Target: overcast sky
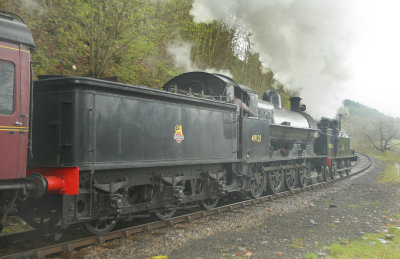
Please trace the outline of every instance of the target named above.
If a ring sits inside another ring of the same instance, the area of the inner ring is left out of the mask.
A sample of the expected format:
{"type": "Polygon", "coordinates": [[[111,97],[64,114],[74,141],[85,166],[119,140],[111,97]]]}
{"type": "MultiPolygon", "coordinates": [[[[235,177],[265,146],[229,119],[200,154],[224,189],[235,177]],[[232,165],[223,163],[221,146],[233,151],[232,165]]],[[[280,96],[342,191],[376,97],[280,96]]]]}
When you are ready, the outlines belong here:
{"type": "Polygon", "coordinates": [[[400,1],[392,0],[367,0],[362,1],[352,0],[349,9],[353,17],[351,26],[354,36],[354,40],[349,52],[349,59],[350,79],[345,85],[343,94],[340,98],[348,98],[373,107],[387,114],[400,117],[400,1]]]}
{"type": "Polygon", "coordinates": [[[241,26],[252,33],[253,49],[259,53],[261,62],[272,69],[277,79],[285,84],[288,88],[298,90],[309,112],[316,117],[323,116],[333,117],[344,99],[350,99],[378,109],[387,114],[400,117],[400,78],[400,1],[393,0],[247,0],[194,0],[191,12],[196,22],[210,22],[221,19],[233,26],[241,26]]]}

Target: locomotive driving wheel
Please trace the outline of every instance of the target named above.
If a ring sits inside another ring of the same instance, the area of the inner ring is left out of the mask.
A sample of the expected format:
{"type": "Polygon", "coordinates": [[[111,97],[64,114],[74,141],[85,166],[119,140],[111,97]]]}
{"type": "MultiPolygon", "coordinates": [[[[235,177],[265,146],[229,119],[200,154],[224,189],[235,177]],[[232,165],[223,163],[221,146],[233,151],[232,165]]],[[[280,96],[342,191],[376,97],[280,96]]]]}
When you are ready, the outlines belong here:
{"type": "MultiPolygon", "coordinates": [[[[277,170],[273,171],[270,171],[267,175],[267,185],[268,191],[269,191],[274,194],[278,193],[280,192],[282,187],[283,177],[282,170],[277,170]]],[[[277,164],[273,164],[276,166],[280,165],[279,164],[278,162],[277,164]]]]}
{"type": "Polygon", "coordinates": [[[329,168],[327,166],[323,166],[322,169],[322,178],[323,182],[327,182],[331,181],[331,179],[329,175],[329,168]]]}
{"type": "Polygon", "coordinates": [[[304,167],[300,168],[300,170],[298,176],[298,180],[300,187],[304,187],[310,184],[311,171],[312,167],[310,162],[309,161],[305,161],[305,162],[302,166],[304,167]]]}
{"type": "Polygon", "coordinates": [[[260,166],[255,165],[251,165],[250,172],[251,177],[250,178],[250,194],[252,198],[256,199],[260,198],[263,193],[265,189],[265,183],[262,171],[262,167],[260,166]]]}
{"type": "Polygon", "coordinates": [[[331,179],[335,179],[338,173],[337,174],[337,169],[336,160],[334,164],[333,162],[332,164],[329,168],[329,174],[331,178],[331,179]]]}
{"type": "Polygon", "coordinates": [[[351,160],[349,159],[350,160],[346,160],[345,165],[347,168],[350,168],[346,170],[346,175],[349,175],[351,172],[351,160]]]}
{"type": "Polygon", "coordinates": [[[104,219],[106,220],[97,219],[99,220],[95,220],[87,222],[81,223],[81,227],[87,232],[90,234],[99,235],[104,234],[109,232],[114,228],[118,221],[117,219],[104,219]]]}
{"type": "Polygon", "coordinates": [[[285,188],[286,186],[287,190],[292,191],[294,188],[296,184],[296,178],[295,180],[296,174],[296,173],[295,169],[288,169],[284,171],[284,178],[285,188]]]}
{"type": "Polygon", "coordinates": [[[300,167],[298,170],[298,182],[300,187],[305,187],[307,184],[307,170],[309,170],[305,167],[300,167]]]}
{"type": "Polygon", "coordinates": [[[342,177],[344,176],[344,172],[343,170],[345,167],[344,161],[342,160],[338,160],[337,163],[336,169],[339,176],[342,177]],[[338,170],[339,168],[340,170],[340,171],[338,170]]]}

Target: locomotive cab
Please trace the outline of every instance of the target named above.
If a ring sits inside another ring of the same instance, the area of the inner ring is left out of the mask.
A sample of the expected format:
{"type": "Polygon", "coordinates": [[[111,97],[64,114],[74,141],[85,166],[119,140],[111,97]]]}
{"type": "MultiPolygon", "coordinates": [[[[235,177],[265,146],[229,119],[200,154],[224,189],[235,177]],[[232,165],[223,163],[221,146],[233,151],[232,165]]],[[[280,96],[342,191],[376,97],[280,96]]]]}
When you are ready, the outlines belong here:
{"type": "Polygon", "coordinates": [[[238,112],[243,116],[254,117],[258,117],[258,95],[251,89],[245,86],[241,85],[236,85],[234,88],[234,97],[236,101],[235,102],[238,107],[238,112]],[[242,105],[241,109],[239,109],[241,104],[242,105]]]}
{"type": "Polygon", "coordinates": [[[235,92],[234,87],[235,83],[228,77],[218,74],[214,74],[203,72],[188,72],[180,75],[172,79],[163,86],[163,90],[177,94],[208,99],[221,102],[233,102],[235,96],[235,92]]]}
{"type": "Polygon", "coordinates": [[[258,95],[250,88],[238,84],[229,77],[221,74],[201,72],[189,72],[180,75],[172,79],[164,85],[163,90],[177,94],[213,100],[218,102],[239,104],[235,101],[239,100],[248,111],[243,113],[242,115],[256,117],[258,116],[258,95]]]}
{"type": "Polygon", "coordinates": [[[340,120],[325,118],[321,118],[318,124],[318,127],[321,134],[317,139],[315,143],[315,149],[318,154],[322,155],[326,155],[332,157],[338,156],[339,157],[352,155],[353,151],[350,148],[350,138],[341,128],[341,122],[340,120]],[[335,136],[334,131],[335,127],[337,131],[337,136],[335,136]],[[337,150],[335,155],[335,145],[337,150]]]}

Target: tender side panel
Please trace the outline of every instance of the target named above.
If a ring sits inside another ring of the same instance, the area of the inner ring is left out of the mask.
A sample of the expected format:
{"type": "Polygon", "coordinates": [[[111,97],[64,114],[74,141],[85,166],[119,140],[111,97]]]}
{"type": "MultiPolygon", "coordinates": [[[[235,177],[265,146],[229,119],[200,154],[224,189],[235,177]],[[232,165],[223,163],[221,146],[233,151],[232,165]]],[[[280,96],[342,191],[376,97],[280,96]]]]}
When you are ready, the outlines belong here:
{"type": "Polygon", "coordinates": [[[32,166],[78,166],[83,169],[89,169],[93,167],[97,169],[143,167],[174,165],[214,163],[237,161],[237,124],[234,106],[214,104],[208,106],[201,100],[185,98],[181,100],[174,95],[159,91],[138,89],[133,87],[123,90],[110,87],[93,88],[81,83],[71,83],[66,86],[64,80],[54,80],[54,87],[49,87],[51,81],[46,83],[46,87],[36,89],[35,100],[35,107],[36,111],[34,121],[37,126],[34,129],[34,160],[30,162],[32,166]],[[40,146],[47,148],[41,151],[40,146]]]}
{"type": "Polygon", "coordinates": [[[154,163],[174,161],[179,161],[185,163],[190,162],[219,161],[217,160],[227,161],[235,159],[236,141],[234,114],[214,109],[202,108],[195,105],[156,101],[145,98],[129,98],[119,95],[104,95],[98,94],[96,98],[95,126],[96,130],[96,162],[105,166],[109,163],[134,163],[138,166],[146,166],[146,163],[154,163]]]}

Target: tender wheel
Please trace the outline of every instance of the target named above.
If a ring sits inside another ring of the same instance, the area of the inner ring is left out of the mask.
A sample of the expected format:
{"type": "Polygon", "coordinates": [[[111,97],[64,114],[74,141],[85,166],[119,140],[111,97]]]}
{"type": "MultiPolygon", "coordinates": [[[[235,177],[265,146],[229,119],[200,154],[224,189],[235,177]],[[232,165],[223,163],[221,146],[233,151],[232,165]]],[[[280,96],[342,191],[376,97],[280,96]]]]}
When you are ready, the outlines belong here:
{"type": "Polygon", "coordinates": [[[264,178],[262,173],[261,168],[258,168],[254,165],[253,165],[250,170],[251,170],[250,187],[250,194],[252,198],[256,199],[260,198],[263,193],[265,189],[265,183],[264,178]]]}
{"type": "Polygon", "coordinates": [[[101,235],[109,232],[114,228],[118,221],[117,219],[109,219],[105,220],[96,220],[88,222],[82,223],[81,225],[83,229],[87,232],[91,234],[97,235],[101,235]]]}
{"type": "Polygon", "coordinates": [[[307,177],[307,169],[303,167],[304,168],[299,168],[298,173],[298,182],[300,187],[304,187],[306,186],[308,182],[307,177]]]}
{"type": "Polygon", "coordinates": [[[24,210],[26,209],[22,207],[19,207],[19,214],[24,221],[28,224],[35,229],[40,230],[50,229],[54,227],[55,227],[60,220],[60,214],[56,209],[48,208],[38,209],[40,208],[35,207],[30,210],[24,210]]]}
{"type": "Polygon", "coordinates": [[[155,212],[154,214],[158,219],[163,221],[168,220],[174,216],[176,212],[176,209],[166,209],[164,210],[155,212]]]}
{"type": "Polygon", "coordinates": [[[28,217],[24,217],[24,221],[29,224],[29,225],[35,229],[41,230],[46,229],[53,228],[59,221],[59,219],[50,218],[46,218],[28,217]]]}
{"type": "MultiPolygon", "coordinates": [[[[339,160],[336,167],[338,169],[343,169],[344,167],[344,162],[341,160],[339,160]]],[[[343,177],[344,173],[344,171],[340,171],[339,173],[338,171],[339,176],[342,177],[343,177]]]]}
{"type": "Polygon", "coordinates": [[[267,183],[268,191],[274,194],[281,192],[283,176],[281,171],[272,171],[267,174],[267,179],[268,179],[267,183]]]}
{"type": "Polygon", "coordinates": [[[295,170],[291,169],[289,170],[285,170],[284,176],[284,180],[285,186],[287,189],[287,190],[292,191],[295,187],[296,183],[295,174],[295,170]]]}
{"type": "Polygon", "coordinates": [[[202,193],[203,189],[203,185],[201,180],[196,180],[195,189],[195,194],[199,194],[202,193]]]}
{"type": "Polygon", "coordinates": [[[200,206],[204,209],[209,210],[214,208],[218,203],[219,199],[217,198],[208,198],[210,199],[205,199],[201,201],[200,202],[200,206]]]}

